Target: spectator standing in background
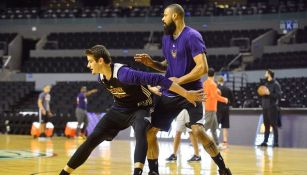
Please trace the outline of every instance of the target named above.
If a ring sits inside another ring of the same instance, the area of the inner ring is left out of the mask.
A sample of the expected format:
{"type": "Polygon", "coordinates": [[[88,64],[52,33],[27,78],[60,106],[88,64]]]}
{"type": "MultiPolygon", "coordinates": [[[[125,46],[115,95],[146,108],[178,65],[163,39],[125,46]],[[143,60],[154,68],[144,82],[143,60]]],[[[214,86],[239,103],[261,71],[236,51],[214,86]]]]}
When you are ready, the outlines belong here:
{"type": "Polygon", "coordinates": [[[88,123],[87,110],[87,97],[97,92],[97,89],[93,89],[89,91],[86,90],[88,89],[84,86],[82,86],[80,90],[80,92],[77,97],[77,105],[76,110],[75,112],[78,123],[77,130],[77,136],[82,136],[80,137],[85,138],[85,131],[87,127],[88,123]],[[83,127],[82,125],[83,123],[83,127]]]}
{"type": "Polygon", "coordinates": [[[46,124],[49,120],[50,116],[51,118],[53,114],[51,112],[50,106],[51,94],[50,96],[51,86],[49,85],[45,85],[43,89],[43,92],[40,93],[38,98],[38,102],[39,114],[40,132],[39,138],[46,138],[46,133],[45,135],[46,128],[46,124]]]}
{"type": "Polygon", "coordinates": [[[218,89],[219,89],[221,93],[220,95],[227,98],[228,99],[228,103],[227,104],[220,102],[218,102],[217,109],[217,116],[218,122],[219,124],[220,122],[223,133],[223,142],[220,146],[220,148],[225,149],[228,147],[228,131],[230,127],[229,112],[229,107],[232,105],[233,101],[233,94],[231,89],[224,85],[224,79],[221,75],[217,80],[218,84],[218,89]]]}
{"type": "Polygon", "coordinates": [[[277,147],[279,146],[278,139],[278,106],[279,100],[281,96],[281,88],[279,84],[274,78],[274,73],[272,70],[268,69],[265,73],[265,79],[266,81],[264,85],[266,88],[265,94],[262,97],[263,118],[263,120],[265,128],[264,141],[258,146],[262,146],[265,147],[269,145],[267,144],[270,132],[270,127],[271,125],[273,129],[274,139],[273,147],[277,147]]]}
{"type": "Polygon", "coordinates": [[[214,78],[215,70],[212,68],[210,68],[208,72],[208,78],[205,82],[204,80],[203,86],[205,94],[207,94],[207,98],[205,104],[205,123],[204,125],[206,130],[210,129],[214,140],[216,145],[219,145],[219,143],[216,131],[218,128],[217,115],[216,117],[217,107],[217,101],[222,102],[226,104],[228,103],[228,99],[221,96],[218,92],[217,84],[214,82],[214,78]]]}

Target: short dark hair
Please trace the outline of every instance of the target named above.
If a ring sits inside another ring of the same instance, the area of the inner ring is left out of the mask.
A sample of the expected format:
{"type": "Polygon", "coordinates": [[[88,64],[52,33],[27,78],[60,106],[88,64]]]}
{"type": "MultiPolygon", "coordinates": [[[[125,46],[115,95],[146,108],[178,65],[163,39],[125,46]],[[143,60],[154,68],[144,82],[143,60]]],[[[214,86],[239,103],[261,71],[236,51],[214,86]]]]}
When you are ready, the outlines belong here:
{"type": "Polygon", "coordinates": [[[208,72],[208,76],[211,77],[213,77],[215,73],[215,70],[213,68],[209,68],[208,72]]]}
{"type": "Polygon", "coordinates": [[[178,4],[173,4],[169,5],[166,7],[172,9],[173,12],[177,13],[180,17],[184,18],[185,14],[185,12],[182,6],[178,4]]]}
{"type": "Polygon", "coordinates": [[[96,45],[89,49],[86,49],[85,54],[88,55],[92,55],[94,58],[96,62],[101,58],[103,58],[104,62],[107,64],[111,63],[112,59],[111,60],[111,56],[109,52],[106,48],[105,46],[101,45],[96,45]]]}
{"type": "Polygon", "coordinates": [[[274,78],[274,73],[271,69],[267,69],[267,71],[271,77],[272,78],[274,78]]]}

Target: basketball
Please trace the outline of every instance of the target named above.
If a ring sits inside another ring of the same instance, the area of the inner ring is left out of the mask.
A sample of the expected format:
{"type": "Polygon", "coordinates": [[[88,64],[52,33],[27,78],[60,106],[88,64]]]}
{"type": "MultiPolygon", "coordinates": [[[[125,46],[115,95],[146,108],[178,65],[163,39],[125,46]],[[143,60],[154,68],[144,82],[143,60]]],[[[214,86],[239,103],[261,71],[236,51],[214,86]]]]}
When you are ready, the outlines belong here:
{"type": "Polygon", "coordinates": [[[262,85],[258,87],[257,91],[259,96],[264,96],[268,90],[266,86],[262,85]]]}

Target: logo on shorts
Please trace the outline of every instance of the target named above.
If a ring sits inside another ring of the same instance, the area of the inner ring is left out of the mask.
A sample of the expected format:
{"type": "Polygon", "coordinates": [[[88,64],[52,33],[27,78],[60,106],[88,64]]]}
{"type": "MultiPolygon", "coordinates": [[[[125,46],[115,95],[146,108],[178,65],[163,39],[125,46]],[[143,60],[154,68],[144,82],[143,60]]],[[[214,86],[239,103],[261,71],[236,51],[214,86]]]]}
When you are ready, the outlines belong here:
{"type": "Polygon", "coordinates": [[[15,159],[23,159],[27,158],[44,157],[50,157],[55,155],[52,153],[33,152],[29,151],[15,150],[0,150],[0,160],[15,159]]]}

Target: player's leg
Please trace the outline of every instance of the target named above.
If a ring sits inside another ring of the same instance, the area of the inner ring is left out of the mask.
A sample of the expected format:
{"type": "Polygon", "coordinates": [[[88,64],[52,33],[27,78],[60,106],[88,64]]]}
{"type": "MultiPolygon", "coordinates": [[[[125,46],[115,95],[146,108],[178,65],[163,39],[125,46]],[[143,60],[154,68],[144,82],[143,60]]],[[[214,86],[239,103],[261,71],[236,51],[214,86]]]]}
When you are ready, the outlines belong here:
{"type": "Polygon", "coordinates": [[[78,124],[77,125],[76,136],[80,136],[81,131],[81,127],[82,123],[83,123],[81,110],[78,108],[76,108],[75,113],[78,124]]]}
{"type": "Polygon", "coordinates": [[[150,115],[148,110],[137,110],[134,114],[134,118],[133,127],[134,129],[136,142],[134,154],[134,175],[137,175],[142,174],[143,169],[146,157],[147,149],[147,139],[146,137],[147,131],[150,125],[149,119],[149,115],[150,115]]]}
{"type": "Polygon", "coordinates": [[[87,159],[96,146],[98,146],[102,141],[107,140],[111,140],[117,135],[120,130],[117,123],[113,122],[115,121],[110,120],[111,117],[116,117],[116,115],[120,115],[118,114],[120,113],[113,110],[110,110],[99,122],[96,126],[93,132],[79,147],[70,159],[67,164],[61,172],[60,175],[67,175],[71,173],[77,168],[83,164],[87,159]]]}
{"type": "Polygon", "coordinates": [[[225,110],[224,112],[223,110],[221,124],[223,132],[223,147],[221,148],[225,149],[228,148],[229,143],[228,142],[228,131],[230,127],[229,112],[229,110],[225,110]]]}
{"type": "Polygon", "coordinates": [[[211,117],[212,115],[211,120],[212,118],[212,124],[210,129],[212,134],[212,136],[214,140],[216,145],[219,145],[219,140],[217,134],[218,124],[217,119],[216,112],[211,112],[211,117]]]}
{"type": "Polygon", "coordinates": [[[188,162],[201,161],[201,156],[199,155],[199,151],[198,142],[196,137],[191,130],[189,133],[189,137],[193,147],[194,153],[193,157],[192,158],[188,160],[188,162]]]}
{"type": "Polygon", "coordinates": [[[166,161],[170,161],[170,162],[178,160],[177,159],[177,154],[181,140],[181,136],[182,132],[178,131],[177,130],[173,141],[173,152],[166,160],[166,161]]]}
{"type": "Polygon", "coordinates": [[[181,140],[182,131],[183,132],[187,131],[186,130],[186,125],[185,127],[186,119],[186,115],[188,115],[187,111],[185,109],[181,111],[176,118],[176,132],[173,143],[173,153],[165,160],[170,161],[176,161],[177,159],[177,154],[181,140]]]}
{"type": "Polygon", "coordinates": [[[263,143],[260,144],[260,146],[267,146],[267,144],[270,132],[270,127],[269,114],[270,116],[269,111],[270,113],[269,109],[263,109],[263,121],[265,128],[264,136],[264,140],[263,143]]]}
{"type": "Polygon", "coordinates": [[[150,174],[154,175],[154,173],[158,174],[159,170],[158,169],[158,164],[159,148],[157,138],[156,136],[158,132],[160,129],[153,127],[149,129],[147,133],[147,138],[148,144],[147,157],[150,171],[149,175],[150,174]]]}
{"type": "Polygon", "coordinates": [[[203,129],[203,126],[202,126],[198,124],[194,124],[193,126],[192,124],[192,130],[193,134],[197,136],[198,141],[202,144],[205,150],[211,157],[219,168],[219,171],[220,175],[231,175],[230,169],[226,168],[223,158],[218,150],[218,149],[213,140],[207,135],[203,129]]]}
{"type": "Polygon", "coordinates": [[[44,115],[40,113],[40,116],[39,121],[40,119],[39,123],[40,121],[40,133],[39,137],[42,138],[46,138],[46,133],[45,135],[46,128],[47,118],[48,120],[47,114],[47,110],[45,115],[44,115]]]}
{"type": "Polygon", "coordinates": [[[204,130],[203,120],[203,107],[201,103],[197,103],[196,107],[192,105],[188,104],[187,103],[187,108],[190,118],[190,124],[192,129],[193,135],[195,135],[197,139],[203,146],[206,151],[211,157],[219,168],[219,171],[220,175],[231,175],[230,169],[226,168],[226,167],[223,159],[216,145],[212,139],[208,136],[204,130]]]}
{"type": "Polygon", "coordinates": [[[84,109],[83,113],[83,117],[82,115],[83,119],[82,118],[83,122],[83,127],[81,129],[81,136],[84,138],[86,138],[86,131],[88,124],[88,118],[87,113],[84,109]]]}
{"type": "Polygon", "coordinates": [[[174,139],[174,141],[173,145],[174,143],[173,148],[174,148],[173,153],[175,156],[177,154],[181,140],[182,131],[181,133],[181,131],[177,131],[174,139]]]}
{"type": "Polygon", "coordinates": [[[269,119],[270,117],[270,123],[272,127],[273,131],[274,140],[273,141],[273,147],[277,147],[279,146],[278,141],[278,111],[277,107],[272,107],[270,110],[270,114],[269,119]]]}

